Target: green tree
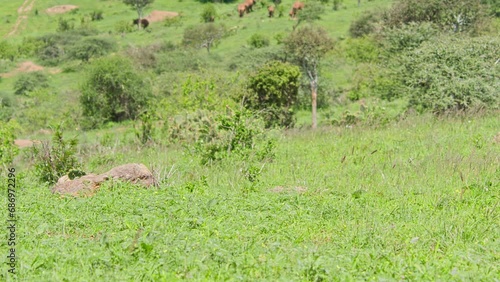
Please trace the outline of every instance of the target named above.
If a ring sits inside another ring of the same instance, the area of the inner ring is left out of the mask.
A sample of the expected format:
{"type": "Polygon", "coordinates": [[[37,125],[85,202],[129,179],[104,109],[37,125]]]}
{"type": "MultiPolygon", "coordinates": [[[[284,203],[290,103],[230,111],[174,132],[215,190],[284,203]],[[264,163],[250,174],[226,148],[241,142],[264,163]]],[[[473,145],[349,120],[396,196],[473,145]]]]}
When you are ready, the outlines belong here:
{"type": "Polygon", "coordinates": [[[261,112],[266,123],[266,127],[270,127],[274,125],[289,127],[293,126],[294,122],[294,115],[293,106],[297,103],[298,91],[300,84],[300,69],[296,66],[278,61],[271,61],[264,65],[254,74],[250,76],[248,87],[252,93],[245,102],[245,107],[261,112]]]}
{"type": "Polygon", "coordinates": [[[145,7],[146,7],[154,2],[154,0],[123,0],[123,3],[127,5],[131,6],[132,9],[137,11],[138,15],[139,22],[138,25],[140,28],[140,21],[143,17],[143,12],[145,7]]]}
{"type": "Polygon", "coordinates": [[[326,53],[333,49],[333,41],[328,34],[326,30],[320,27],[307,26],[305,27],[293,32],[285,41],[285,49],[301,67],[303,71],[306,75],[310,83],[311,91],[312,117],[312,127],[317,128],[317,95],[319,76],[319,70],[320,64],[326,53]]]}
{"type": "Polygon", "coordinates": [[[186,46],[197,48],[206,48],[208,53],[210,53],[210,49],[215,46],[223,38],[226,33],[226,29],[224,25],[217,25],[213,23],[206,23],[200,25],[188,27],[184,32],[183,43],[186,46]]]}
{"type": "Polygon", "coordinates": [[[127,59],[120,57],[108,57],[93,61],[87,72],[87,77],[81,87],[82,94],[80,100],[83,110],[83,115],[86,117],[87,127],[95,127],[103,123],[110,121],[116,122],[128,119],[134,119],[147,104],[148,100],[151,96],[151,87],[139,73],[134,68],[133,64],[127,59]]]}

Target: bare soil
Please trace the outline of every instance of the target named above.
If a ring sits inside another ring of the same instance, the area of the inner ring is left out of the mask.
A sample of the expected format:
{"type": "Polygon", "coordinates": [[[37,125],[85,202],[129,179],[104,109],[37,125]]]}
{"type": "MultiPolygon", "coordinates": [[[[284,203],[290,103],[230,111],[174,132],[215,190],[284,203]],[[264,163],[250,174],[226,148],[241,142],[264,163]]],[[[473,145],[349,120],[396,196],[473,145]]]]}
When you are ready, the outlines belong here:
{"type": "Polygon", "coordinates": [[[72,5],[57,5],[59,6],[54,6],[45,10],[49,14],[59,14],[66,13],[74,9],[78,8],[78,6],[72,5]]]}
{"type": "Polygon", "coordinates": [[[146,19],[150,22],[157,22],[162,21],[168,18],[171,18],[179,16],[179,13],[175,12],[167,11],[160,11],[154,10],[156,11],[152,11],[151,14],[146,17],[146,19]]]}

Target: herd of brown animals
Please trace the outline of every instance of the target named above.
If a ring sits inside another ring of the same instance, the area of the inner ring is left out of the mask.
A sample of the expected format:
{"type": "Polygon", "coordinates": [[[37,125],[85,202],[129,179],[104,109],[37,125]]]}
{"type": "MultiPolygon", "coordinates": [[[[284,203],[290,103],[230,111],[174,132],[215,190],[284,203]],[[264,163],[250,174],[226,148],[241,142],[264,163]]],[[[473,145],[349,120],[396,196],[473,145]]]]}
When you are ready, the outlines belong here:
{"type": "MultiPolygon", "coordinates": [[[[239,17],[243,17],[245,13],[249,13],[253,11],[253,7],[256,3],[256,0],[245,0],[245,2],[238,5],[237,10],[239,14],[239,17]]],[[[301,1],[296,1],[292,6],[292,8],[289,13],[290,17],[293,19],[295,19],[299,10],[302,10],[304,7],[304,3],[300,2],[301,1]]],[[[274,15],[275,10],[275,6],[272,5],[267,7],[269,17],[273,17],[274,15]]]]}

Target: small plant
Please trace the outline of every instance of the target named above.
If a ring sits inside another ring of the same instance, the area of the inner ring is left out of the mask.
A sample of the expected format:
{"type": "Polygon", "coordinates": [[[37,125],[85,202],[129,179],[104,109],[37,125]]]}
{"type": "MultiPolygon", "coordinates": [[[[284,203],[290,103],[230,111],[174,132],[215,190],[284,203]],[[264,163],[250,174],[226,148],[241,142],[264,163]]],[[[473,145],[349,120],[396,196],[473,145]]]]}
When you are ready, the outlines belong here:
{"type": "Polygon", "coordinates": [[[59,18],[58,23],[57,32],[62,32],[72,30],[74,29],[74,24],[69,20],[63,18],[59,18]]]}
{"type": "Polygon", "coordinates": [[[249,111],[245,110],[237,110],[233,111],[229,109],[230,113],[226,115],[220,115],[216,118],[215,131],[207,130],[195,144],[193,152],[197,155],[201,157],[201,163],[205,164],[233,157],[245,160],[255,160],[260,161],[264,159],[272,158],[273,154],[272,149],[274,147],[269,145],[268,138],[265,133],[263,123],[249,111]]]}
{"type": "Polygon", "coordinates": [[[134,31],[135,29],[131,23],[130,21],[123,20],[121,21],[116,22],[115,27],[114,27],[116,32],[121,33],[129,33],[134,31]]]}
{"type": "Polygon", "coordinates": [[[40,145],[33,146],[31,151],[34,159],[35,167],[35,171],[40,181],[52,184],[56,182],[61,177],[73,171],[72,176],[82,175],[82,166],[79,162],[76,156],[76,150],[78,141],[75,137],[66,141],[63,137],[63,133],[60,125],[55,128],[55,129],[51,144],[47,142],[44,142],[40,145]]]}
{"type": "Polygon", "coordinates": [[[146,145],[146,144],[154,142],[153,137],[154,129],[153,124],[155,117],[154,113],[153,113],[149,111],[145,111],[139,115],[139,119],[141,123],[140,125],[140,129],[136,130],[136,137],[138,138],[142,145],[146,145]]]}
{"type": "Polygon", "coordinates": [[[93,11],[90,15],[92,21],[98,21],[103,20],[103,12],[99,10],[95,10],[97,11],[93,11]]]}
{"type": "Polygon", "coordinates": [[[0,165],[7,165],[11,164],[15,156],[18,154],[19,150],[14,143],[15,137],[15,130],[19,128],[18,124],[12,121],[10,122],[4,122],[0,121],[0,165]]]}
{"type": "Polygon", "coordinates": [[[255,48],[259,48],[266,47],[270,45],[270,41],[269,38],[263,35],[259,34],[255,33],[257,34],[254,34],[249,38],[248,43],[251,47],[255,48]]]}
{"type": "Polygon", "coordinates": [[[214,5],[213,4],[209,4],[207,5],[206,5],[201,14],[202,23],[203,22],[207,23],[210,22],[214,22],[216,17],[217,17],[217,13],[214,5]]]}
{"type": "Polygon", "coordinates": [[[43,73],[39,72],[32,72],[23,74],[15,81],[14,86],[14,93],[18,95],[25,95],[28,93],[37,89],[45,88],[49,87],[48,80],[47,76],[43,73]]]}

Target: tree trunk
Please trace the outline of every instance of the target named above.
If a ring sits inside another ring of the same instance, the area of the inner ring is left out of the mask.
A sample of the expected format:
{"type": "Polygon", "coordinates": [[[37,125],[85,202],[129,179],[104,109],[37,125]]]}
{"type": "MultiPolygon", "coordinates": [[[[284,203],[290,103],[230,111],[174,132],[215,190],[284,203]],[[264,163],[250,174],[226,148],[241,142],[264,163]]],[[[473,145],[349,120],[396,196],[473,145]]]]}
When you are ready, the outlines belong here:
{"type": "Polygon", "coordinates": [[[317,88],[315,85],[311,85],[311,89],[312,93],[311,92],[312,104],[312,127],[313,129],[317,128],[317,88]]]}

